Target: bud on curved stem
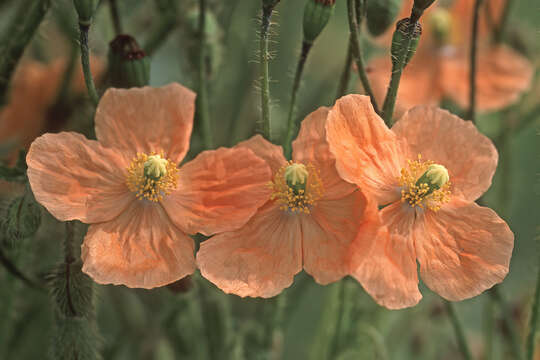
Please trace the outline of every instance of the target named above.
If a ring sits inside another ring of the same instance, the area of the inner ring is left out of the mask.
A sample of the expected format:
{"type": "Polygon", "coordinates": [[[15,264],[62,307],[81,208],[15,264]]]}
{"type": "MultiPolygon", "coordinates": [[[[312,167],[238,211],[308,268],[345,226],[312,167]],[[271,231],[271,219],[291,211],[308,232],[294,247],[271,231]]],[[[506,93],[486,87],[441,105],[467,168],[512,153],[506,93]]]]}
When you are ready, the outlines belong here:
{"type": "Polygon", "coordinates": [[[150,61],[143,50],[139,46],[136,40],[132,37],[128,35],[119,35],[109,44],[109,77],[111,86],[118,88],[122,88],[141,87],[149,84],[150,74],[150,61]]]}
{"type": "Polygon", "coordinates": [[[335,0],[308,0],[304,9],[303,24],[304,42],[313,43],[327,25],[334,11],[335,5],[335,0]]]}
{"type": "Polygon", "coordinates": [[[378,0],[374,1],[372,0],[367,2],[366,8],[367,16],[367,26],[370,33],[375,36],[378,36],[385,32],[394,22],[398,14],[401,7],[401,0],[378,0]]]}
{"type": "Polygon", "coordinates": [[[91,23],[94,14],[96,10],[100,0],[73,0],[74,5],[79,17],[79,23],[85,25],[89,26],[91,23]]]}

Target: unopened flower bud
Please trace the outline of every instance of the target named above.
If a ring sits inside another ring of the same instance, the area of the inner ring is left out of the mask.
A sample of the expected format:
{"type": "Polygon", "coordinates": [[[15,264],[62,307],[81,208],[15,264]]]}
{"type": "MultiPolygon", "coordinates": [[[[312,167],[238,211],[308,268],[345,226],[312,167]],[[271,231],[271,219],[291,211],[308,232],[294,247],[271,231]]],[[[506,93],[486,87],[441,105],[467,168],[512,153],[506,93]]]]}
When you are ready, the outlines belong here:
{"type": "Polygon", "coordinates": [[[396,29],[393,35],[391,47],[391,51],[393,66],[399,66],[396,62],[402,59],[402,53],[405,57],[405,60],[403,64],[403,69],[407,65],[416,51],[420,39],[421,31],[421,26],[419,22],[412,23],[408,17],[399,21],[396,26],[396,29]],[[411,40],[409,45],[407,48],[408,42],[408,37],[412,27],[414,26],[411,40]]]}
{"type": "Polygon", "coordinates": [[[312,44],[327,25],[334,11],[335,5],[335,0],[308,0],[304,9],[303,24],[304,42],[312,44]]]}
{"type": "Polygon", "coordinates": [[[380,35],[389,28],[397,16],[401,7],[401,0],[377,0],[375,1],[367,1],[367,5],[366,9],[367,15],[367,26],[370,33],[375,36],[380,35]]]}
{"type": "Polygon", "coordinates": [[[78,14],[80,24],[90,26],[92,18],[98,6],[99,0],[73,0],[74,5],[76,10],[78,14]]]}
{"type": "Polygon", "coordinates": [[[32,196],[27,195],[15,198],[8,207],[4,231],[7,237],[13,239],[22,239],[30,237],[36,233],[41,223],[41,208],[34,200],[32,196]]]}
{"type": "Polygon", "coordinates": [[[432,5],[435,0],[414,0],[414,2],[411,17],[412,22],[417,22],[423,13],[428,7],[432,5]]]}
{"type": "Polygon", "coordinates": [[[149,84],[150,74],[150,60],[139,46],[135,39],[128,35],[119,35],[110,43],[109,56],[109,74],[110,86],[118,88],[122,88],[141,87],[149,84]]]}

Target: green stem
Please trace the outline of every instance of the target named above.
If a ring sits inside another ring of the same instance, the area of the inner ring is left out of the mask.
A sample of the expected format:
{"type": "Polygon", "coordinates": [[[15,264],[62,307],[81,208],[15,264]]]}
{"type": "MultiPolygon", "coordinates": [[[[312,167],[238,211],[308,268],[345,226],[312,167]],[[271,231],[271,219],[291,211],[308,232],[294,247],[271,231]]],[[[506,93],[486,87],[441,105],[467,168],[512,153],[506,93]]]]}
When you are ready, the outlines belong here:
{"type": "Polygon", "coordinates": [[[312,44],[304,41],[302,44],[302,48],[297,67],[292,89],[291,100],[288,115],[288,125],[287,129],[286,138],[283,144],[285,151],[285,157],[290,158],[292,150],[291,149],[291,143],[298,126],[295,121],[294,116],[295,107],[298,90],[299,89],[305,63],[309,54],[312,44]]]}
{"type": "Polygon", "coordinates": [[[499,43],[503,41],[504,37],[507,27],[508,21],[512,6],[514,2],[513,0],[506,0],[499,26],[496,32],[496,36],[495,40],[499,43]]]}
{"type": "Polygon", "coordinates": [[[174,16],[165,16],[164,21],[160,22],[158,26],[150,35],[143,48],[148,56],[152,56],[161,46],[165,42],[172,31],[177,27],[178,23],[174,16]]]}
{"type": "Polygon", "coordinates": [[[337,93],[335,98],[338,99],[343,96],[347,93],[348,87],[350,80],[351,69],[353,57],[352,54],[352,40],[350,39],[348,45],[346,59],[345,63],[340,80],[337,93]]]}
{"type": "Polygon", "coordinates": [[[352,53],[357,66],[358,75],[366,93],[369,96],[375,112],[380,113],[376,100],[367,75],[363,58],[362,48],[360,44],[359,33],[359,25],[357,21],[356,9],[354,0],[347,0],[348,14],[350,37],[350,42],[352,46],[352,53]]]}
{"type": "Polygon", "coordinates": [[[273,6],[263,5],[262,10],[260,38],[260,51],[261,93],[262,130],[264,136],[267,140],[272,141],[271,129],[270,108],[269,79],[269,68],[268,63],[269,59],[268,46],[270,22],[273,9],[273,6]]]}
{"type": "Polygon", "coordinates": [[[537,277],[537,281],[535,293],[531,310],[531,315],[529,325],[529,333],[527,337],[526,347],[527,351],[527,360],[533,360],[534,356],[536,333],[537,326],[538,322],[540,302],[540,266],[539,268],[537,277]]]}
{"type": "Polygon", "coordinates": [[[450,302],[445,300],[445,305],[449,316],[452,323],[453,327],[460,350],[465,360],[472,360],[472,357],[461,322],[460,322],[453,304],[450,302]]]}
{"type": "Polygon", "coordinates": [[[510,347],[515,359],[520,360],[524,359],[524,357],[521,346],[521,342],[516,328],[513,320],[511,317],[511,311],[499,290],[498,286],[494,286],[489,292],[492,300],[498,303],[501,310],[502,316],[503,326],[507,329],[508,333],[507,339],[509,342],[510,347]]]}
{"type": "Polygon", "coordinates": [[[484,345],[484,360],[491,360],[493,357],[493,352],[494,320],[494,306],[492,301],[488,299],[487,303],[484,306],[484,340],[485,338],[484,345]]]}
{"type": "Polygon", "coordinates": [[[211,126],[211,121],[209,113],[208,104],[207,75],[207,65],[206,42],[206,0],[199,0],[199,65],[198,71],[199,81],[199,89],[196,104],[197,102],[197,119],[200,121],[204,145],[207,150],[213,148],[213,140],[211,126]]]}
{"type": "Polygon", "coordinates": [[[8,44],[2,44],[2,54],[0,62],[0,107],[6,104],[8,96],[8,87],[16,67],[26,47],[30,42],[34,34],[43,20],[51,5],[51,0],[31,0],[29,1],[24,1],[19,9],[20,11],[24,11],[24,17],[15,17],[12,24],[7,27],[9,34],[6,33],[2,40],[8,44]]]}
{"type": "Polygon", "coordinates": [[[276,297],[274,306],[275,306],[274,312],[271,323],[270,334],[270,354],[272,354],[271,359],[280,359],[282,350],[281,345],[280,339],[282,335],[282,329],[285,312],[287,301],[286,293],[282,293],[276,297]]]}
{"type": "Polygon", "coordinates": [[[480,8],[482,4],[483,0],[475,0],[473,18],[470,53],[470,64],[469,81],[470,85],[469,94],[469,104],[468,119],[475,123],[476,121],[476,81],[477,59],[477,44],[478,38],[479,16],[480,8]]]}
{"type": "Polygon", "coordinates": [[[337,284],[338,290],[337,302],[338,316],[336,320],[336,326],[334,336],[331,343],[330,348],[329,359],[336,359],[339,355],[341,348],[341,333],[342,325],[344,321],[345,309],[346,287],[345,282],[343,279],[337,284]]]}
{"type": "Polygon", "coordinates": [[[79,24],[80,34],[80,38],[81,58],[82,68],[84,75],[85,81],[90,98],[94,105],[97,106],[99,102],[99,98],[93,79],[90,67],[90,59],[88,41],[89,25],[79,24]]]}
{"type": "Polygon", "coordinates": [[[116,0],[109,0],[109,1],[111,16],[116,35],[118,35],[122,33],[122,25],[120,17],[116,0]]]}

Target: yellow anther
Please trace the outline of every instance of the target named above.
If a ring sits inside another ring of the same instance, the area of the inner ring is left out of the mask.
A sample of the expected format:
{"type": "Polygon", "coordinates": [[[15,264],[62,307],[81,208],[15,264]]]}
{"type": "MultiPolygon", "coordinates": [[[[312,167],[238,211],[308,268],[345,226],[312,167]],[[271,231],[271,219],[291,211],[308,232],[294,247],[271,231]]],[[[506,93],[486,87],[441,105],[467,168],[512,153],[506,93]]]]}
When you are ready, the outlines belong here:
{"type": "Polygon", "coordinates": [[[163,153],[157,154],[153,153],[150,155],[138,153],[127,169],[126,183],[130,191],[134,192],[136,197],[141,200],[146,199],[155,202],[162,200],[164,196],[169,194],[177,187],[178,173],[178,169],[175,163],[163,157],[163,153]]]}
{"type": "Polygon", "coordinates": [[[310,213],[310,209],[321,197],[323,193],[323,187],[319,172],[312,164],[306,165],[289,161],[286,165],[280,168],[275,175],[273,181],[268,184],[273,191],[271,198],[280,204],[280,209],[294,213],[310,213]]]}

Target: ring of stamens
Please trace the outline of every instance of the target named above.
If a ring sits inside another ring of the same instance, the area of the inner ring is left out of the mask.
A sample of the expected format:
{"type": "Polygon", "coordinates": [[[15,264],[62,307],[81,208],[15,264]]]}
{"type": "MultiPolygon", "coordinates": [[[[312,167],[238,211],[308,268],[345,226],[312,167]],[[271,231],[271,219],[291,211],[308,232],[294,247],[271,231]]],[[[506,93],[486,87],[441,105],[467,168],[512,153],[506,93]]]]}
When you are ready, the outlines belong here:
{"type": "Polygon", "coordinates": [[[401,193],[401,201],[406,202],[413,208],[417,206],[421,208],[425,207],[434,211],[438,211],[442,205],[449,201],[451,192],[450,190],[451,184],[447,179],[442,183],[436,184],[429,181],[428,172],[428,168],[435,166],[446,170],[443,166],[436,164],[431,160],[423,161],[420,153],[417,160],[407,160],[407,166],[401,169],[401,175],[398,180],[399,184],[402,188],[401,193]]]}
{"type": "Polygon", "coordinates": [[[302,164],[289,161],[286,165],[282,166],[276,173],[273,180],[268,185],[272,190],[271,199],[280,204],[280,209],[294,213],[304,213],[309,214],[311,209],[322,196],[324,191],[319,170],[311,164],[302,164]]]}
{"type": "Polygon", "coordinates": [[[149,155],[142,153],[138,153],[133,159],[127,169],[126,183],[130,191],[134,192],[138,200],[146,199],[155,202],[162,200],[164,196],[169,194],[177,187],[178,173],[178,169],[175,163],[164,157],[163,152],[157,153],[154,152],[149,155]]]}

